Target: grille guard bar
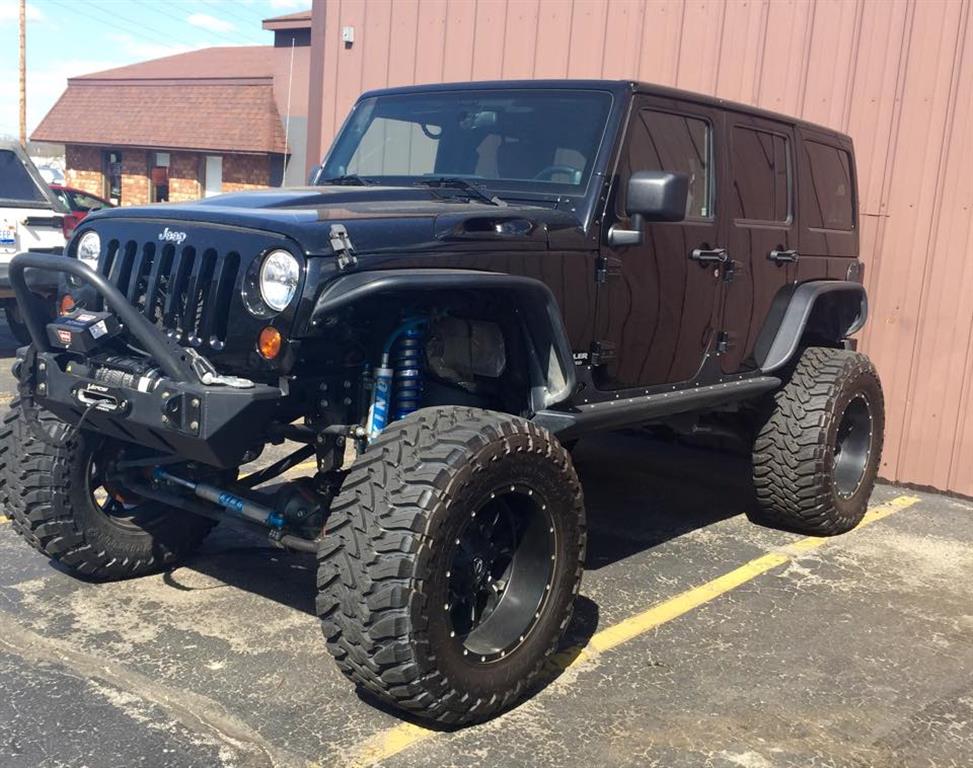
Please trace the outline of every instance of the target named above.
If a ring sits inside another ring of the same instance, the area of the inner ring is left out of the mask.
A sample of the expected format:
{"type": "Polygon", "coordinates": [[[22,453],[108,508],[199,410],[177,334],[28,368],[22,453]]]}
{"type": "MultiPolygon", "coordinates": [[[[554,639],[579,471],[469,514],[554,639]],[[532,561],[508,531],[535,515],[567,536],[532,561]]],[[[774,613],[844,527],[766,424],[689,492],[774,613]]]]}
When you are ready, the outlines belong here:
{"type": "Polygon", "coordinates": [[[14,256],[9,265],[9,278],[33,344],[41,352],[52,351],[46,332],[46,321],[43,314],[36,305],[24,272],[29,268],[66,273],[88,284],[99,293],[124,326],[159,365],[166,375],[175,381],[192,382],[197,381],[198,377],[192,368],[189,356],[179,345],[167,337],[127,300],[125,296],[103,276],[74,258],[47,254],[23,252],[14,256]]]}

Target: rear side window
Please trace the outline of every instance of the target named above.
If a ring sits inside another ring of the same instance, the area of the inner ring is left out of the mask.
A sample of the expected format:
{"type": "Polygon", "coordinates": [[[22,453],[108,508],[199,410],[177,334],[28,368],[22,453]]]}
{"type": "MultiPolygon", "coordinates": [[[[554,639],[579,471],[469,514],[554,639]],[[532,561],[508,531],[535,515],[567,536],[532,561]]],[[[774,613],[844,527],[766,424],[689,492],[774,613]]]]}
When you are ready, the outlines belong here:
{"type": "MultiPolygon", "coordinates": [[[[689,177],[689,191],[686,218],[710,218],[713,214],[713,185],[711,131],[708,123],[703,119],[643,108],[634,121],[629,139],[627,163],[629,172],[654,170],[686,173],[689,177]]],[[[625,209],[625,185],[619,185],[618,212],[623,213],[625,209]]]]}
{"type": "Polygon", "coordinates": [[[734,219],[785,223],[790,220],[790,178],[789,143],[786,137],[777,134],[736,125],[733,132],[732,150],[734,219]]]}
{"type": "Polygon", "coordinates": [[[0,150],[0,200],[11,201],[25,201],[33,203],[43,203],[48,201],[24,167],[19,157],[13,152],[9,150],[0,150]]]}
{"type": "Polygon", "coordinates": [[[854,190],[850,156],[845,150],[812,141],[805,141],[804,145],[807,162],[811,194],[801,211],[808,227],[837,230],[852,230],[854,226],[854,190]]]}

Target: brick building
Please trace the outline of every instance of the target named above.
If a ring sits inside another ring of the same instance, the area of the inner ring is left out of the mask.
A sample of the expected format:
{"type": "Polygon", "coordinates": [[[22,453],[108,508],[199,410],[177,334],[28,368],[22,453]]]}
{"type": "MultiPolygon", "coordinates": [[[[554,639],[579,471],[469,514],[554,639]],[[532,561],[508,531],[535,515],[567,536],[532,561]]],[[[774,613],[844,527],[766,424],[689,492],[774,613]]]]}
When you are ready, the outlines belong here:
{"type": "Polygon", "coordinates": [[[274,46],[214,47],[72,78],[66,90],[31,135],[32,140],[65,144],[66,183],[123,205],[192,200],[225,192],[279,185],[304,179],[308,49],[310,41],[310,12],[265,20],[264,28],[275,32],[274,46]],[[287,144],[299,148],[293,154],[287,144]]]}

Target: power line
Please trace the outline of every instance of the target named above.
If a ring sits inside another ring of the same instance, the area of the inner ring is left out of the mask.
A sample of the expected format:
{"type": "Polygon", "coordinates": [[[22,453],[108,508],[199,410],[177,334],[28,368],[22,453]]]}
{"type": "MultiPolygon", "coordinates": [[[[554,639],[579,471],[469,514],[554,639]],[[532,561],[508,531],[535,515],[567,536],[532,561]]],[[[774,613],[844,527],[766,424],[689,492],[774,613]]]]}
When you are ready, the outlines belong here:
{"type": "MultiPolygon", "coordinates": [[[[180,17],[163,10],[157,3],[147,2],[142,2],[135,4],[139,7],[150,10],[174,20],[182,24],[188,24],[188,17],[180,17]]],[[[249,42],[260,45],[263,41],[258,41],[254,38],[248,36],[245,40],[235,39],[226,33],[201,27],[208,33],[216,36],[230,43],[249,42]]]]}
{"type": "Polygon", "coordinates": [[[156,38],[151,38],[141,34],[134,32],[130,29],[122,26],[115,22],[115,16],[110,13],[92,5],[88,6],[69,5],[59,0],[45,0],[50,4],[54,5],[65,10],[72,12],[81,17],[88,17],[91,12],[95,12],[106,16],[109,20],[104,20],[100,18],[95,19],[98,23],[112,28],[130,37],[138,39],[147,43],[158,45],[160,41],[156,38]]]}
{"type": "Polygon", "coordinates": [[[208,5],[215,9],[219,9],[220,15],[226,15],[238,22],[249,26],[255,24],[255,22],[262,21],[262,18],[258,19],[248,18],[230,9],[234,8],[233,3],[225,2],[222,3],[217,0],[202,0],[208,5]]]}

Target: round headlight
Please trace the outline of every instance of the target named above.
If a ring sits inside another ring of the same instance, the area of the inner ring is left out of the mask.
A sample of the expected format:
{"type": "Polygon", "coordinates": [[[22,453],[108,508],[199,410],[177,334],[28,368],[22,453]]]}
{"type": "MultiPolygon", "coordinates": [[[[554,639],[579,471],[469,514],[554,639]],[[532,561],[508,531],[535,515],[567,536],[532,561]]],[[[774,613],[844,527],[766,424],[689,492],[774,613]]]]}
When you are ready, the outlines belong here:
{"type": "Polygon", "coordinates": [[[264,302],[272,309],[276,311],[282,311],[289,305],[296,292],[300,274],[300,266],[296,258],[287,251],[278,250],[270,253],[265,257],[260,269],[259,282],[261,296],[264,302]]]}
{"type": "Polygon", "coordinates": [[[92,269],[97,270],[101,247],[99,235],[94,231],[88,231],[81,236],[77,249],[77,258],[92,269]]]}

